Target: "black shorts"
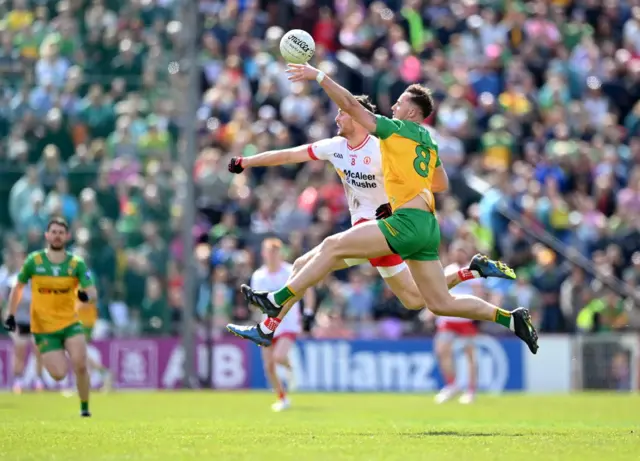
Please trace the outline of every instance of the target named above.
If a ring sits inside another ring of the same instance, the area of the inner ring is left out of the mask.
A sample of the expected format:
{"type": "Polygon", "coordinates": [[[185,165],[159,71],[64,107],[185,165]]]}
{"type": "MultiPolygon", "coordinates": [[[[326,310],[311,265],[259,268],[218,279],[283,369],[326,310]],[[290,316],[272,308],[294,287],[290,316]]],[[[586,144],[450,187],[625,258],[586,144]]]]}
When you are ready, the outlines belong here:
{"type": "Polygon", "coordinates": [[[27,336],[31,334],[30,325],[31,324],[25,323],[17,323],[16,326],[16,333],[20,336],[27,336]]]}

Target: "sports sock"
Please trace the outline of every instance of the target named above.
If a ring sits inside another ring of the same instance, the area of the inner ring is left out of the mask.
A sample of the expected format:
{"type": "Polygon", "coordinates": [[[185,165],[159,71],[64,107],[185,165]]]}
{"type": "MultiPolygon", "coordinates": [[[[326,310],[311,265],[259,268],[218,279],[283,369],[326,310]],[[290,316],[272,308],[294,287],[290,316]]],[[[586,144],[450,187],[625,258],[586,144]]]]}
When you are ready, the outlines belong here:
{"type": "Polygon", "coordinates": [[[84,412],[88,412],[89,410],[89,402],[87,401],[81,401],[81,411],[84,412]]]}
{"type": "Polygon", "coordinates": [[[494,322],[502,325],[506,327],[512,331],[514,331],[513,322],[511,312],[500,308],[496,308],[494,322]]]}
{"type": "Polygon", "coordinates": [[[455,376],[452,374],[446,374],[445,372],[445,377],[444,375],[446,386],[448,387],[453,386],[455,383],[455,376]]]}
{"type": "Polygon", "coordinates": [[[286,398],[286,393],[283,391],[282,391],[278,393],[278,399],[281,400],[285,400],[286,398]]]}
{"type": "Polygon", "coordinates": [[[296,296],[292,289],[287,286],[273,293],[269,293],[268,298],[270,301],[278,306],[283,306],[287,302],[292,299],[296,296]]]}
{"type": "Polygon", "coordinates": [[[263,333],[268,334],[270,334],[274,332],[280,324],[281,320],[277,318],[268,318],[264,320],[264,321],[260,323],[259,327],[263,333]]]}
{"type": "Polygon", "coordinates": [[[465,281],[481,277],[479,272],[474,270],[470,270],[468,267],[462,269],[457,272],[457,274],[461,281],[465,281]]]}

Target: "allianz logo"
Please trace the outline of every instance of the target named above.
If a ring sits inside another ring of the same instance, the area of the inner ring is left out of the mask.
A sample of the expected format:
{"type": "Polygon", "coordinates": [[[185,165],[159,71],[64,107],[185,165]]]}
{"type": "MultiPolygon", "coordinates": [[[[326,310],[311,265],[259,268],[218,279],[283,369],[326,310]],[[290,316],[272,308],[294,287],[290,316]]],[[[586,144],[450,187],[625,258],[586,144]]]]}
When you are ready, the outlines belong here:
{"type": "MultiPolygon", "coordinates": [[[[432,342],[407,341],[405,350],[396,351],[380,350],[380,343],[370,342],[371,350],[366,350],[367,343],[354,344],[347,341],[304,341],[299,343],[292,349],[290,358],[294,372],[297,389],[313,391],[338,391],[379,392],[383,391],[422,392],[432,392],[438,390],[443,384],[439,376],[436,356],[432,350],[432,342]]],[[[477,340],[478,378],[478,389],[497,392],[505,389],[509,376],[509,360],[502,346],[495,338],[488,336],[479,336],[477,340]]],[[[454,345],[455,353],[460,360],[456,360],[459,384],[464,384],[468,378],[468,364],[463,357],[461,345],[454,345]]]]}

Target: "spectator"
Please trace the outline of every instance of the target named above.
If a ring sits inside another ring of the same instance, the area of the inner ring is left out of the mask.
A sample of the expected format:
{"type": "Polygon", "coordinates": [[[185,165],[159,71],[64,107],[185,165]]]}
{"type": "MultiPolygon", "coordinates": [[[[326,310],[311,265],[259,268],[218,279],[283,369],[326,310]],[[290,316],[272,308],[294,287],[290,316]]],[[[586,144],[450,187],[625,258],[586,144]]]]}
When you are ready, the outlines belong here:
{"type": "MultiPolygon", "coordinates": [[[[217,335],[227,320],[249,319],[250,311],[233,289],[255,268],[260,239],[276,233],[285,240],[291,260],[314,247],[325,237],[348,227],[347,200],[339,177],[319,161],[251,171],[233,177],[225,168],[230,156],[242,156],[309,143],[335,134],[335,107],[315,85],[290,85],[277,45],[285,29],[300,26],[315,35],[315,64],[357,93],[370,93],[385,116],[408,83],[421,82],[433,89],[437,112],[425,122],[439,145],[439,155],[452,180],[452,189],[437,199],[444,254],[455,241],[502,259],[518,270],[519,282],[490,281],[487,298],[506,305],[528,305],[545,332],[581,330],[582,311],[601,329],[617,330],[637,317],[626,300],[603,294],[596,281],[624,280],[625,294],[640,290],[637,259],[640,227],[640,68],[638,64],[640,15],[632,5],[601,9],[586,1],[558,2],[451,2],[307,2],[292,9],[274,7],[275,3],[203,2],[197,33],[199,85],[189,87],[176,2],[62,2],[53,9],[18,0],[0,7],[5,28],[0,28],[0,103],[0,193],[8,207],[0,212],[0,233],[33,249],[40,247],[43,227],[52,214],[63,214],[72,224],[74,247],[86,252],[103,297],[100,315],[112,323],[114,334],[176,334],[185,305],[183,240],[185,181],[192,177],[196,188],[197,221],[193,231],[199,249],[198,312],[203,329],[211,321],[217,335]],[[196,161],[193,172],[184,171],[186,111],[191,92],[198,92],[196,161]],[[595,262],[591,271],[578,270],[559,253],[535,245],[540,237],[571,255],[582,255],[595,262]]],[[[389,337],[425,331],[419,318],[400,315],[391,299],[358,268],[329,280],[320,290],[323,308],[316,331],[320,336],[383,335],[389,337]],[[373,316],[386,319],[377,327],[370,323],[373,316]]]]}

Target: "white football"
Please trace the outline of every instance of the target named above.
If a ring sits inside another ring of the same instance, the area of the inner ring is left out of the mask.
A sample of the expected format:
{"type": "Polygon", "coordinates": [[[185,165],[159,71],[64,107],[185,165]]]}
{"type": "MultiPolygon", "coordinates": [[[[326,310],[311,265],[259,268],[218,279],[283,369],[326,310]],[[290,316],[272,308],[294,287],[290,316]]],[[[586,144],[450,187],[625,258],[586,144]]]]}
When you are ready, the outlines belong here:
{"type": "Polygon", "coordinates": [[[307,63],[313,56],[315,51],[315,42],[310,34],[303,30],[295,29],[288,32],[283,36],[280,42],[280,51],[282,56],[288,63],[301,64],[307,63]]]}

